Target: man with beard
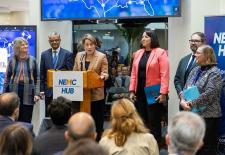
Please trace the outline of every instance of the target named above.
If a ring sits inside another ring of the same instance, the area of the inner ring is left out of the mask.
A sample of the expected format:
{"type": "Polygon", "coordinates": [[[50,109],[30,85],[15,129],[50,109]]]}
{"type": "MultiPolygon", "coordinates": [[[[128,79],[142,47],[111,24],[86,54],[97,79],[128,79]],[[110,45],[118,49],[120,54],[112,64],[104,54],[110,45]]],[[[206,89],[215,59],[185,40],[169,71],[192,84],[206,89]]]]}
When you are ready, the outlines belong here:
{"type": "Polygon", "coordinates": [[[197,65],[195,62],[195,57],[194,55],[198,47],[202,45],[203,44],[205,44],[206,40],[204,33],[200,32],[196,32],[191,35],[191,39],[189,41],[190,45],[190,49],[193,52],[188,55],[182,58],[179,63],[177,69],[176,74],[174,79],[174,83],[177,93],[179,97],[180,98],[181,98],[182,92],[186,82],[188,76],[190,72],[193,68],[197,66],[197,65]]]}

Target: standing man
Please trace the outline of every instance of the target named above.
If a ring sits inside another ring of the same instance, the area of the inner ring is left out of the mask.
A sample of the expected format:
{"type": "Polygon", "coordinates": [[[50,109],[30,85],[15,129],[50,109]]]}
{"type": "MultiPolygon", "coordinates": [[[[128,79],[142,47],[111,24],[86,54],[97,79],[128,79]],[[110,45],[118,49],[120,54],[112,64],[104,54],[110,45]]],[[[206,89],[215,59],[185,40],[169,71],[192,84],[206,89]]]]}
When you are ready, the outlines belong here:
{"type": "Polygon", "coordinates": [[[186,82],[188,76],[191,70],[197,65],[195,61],[195,57],[194,55],[199,46],[200,46],[206,42],[206,38],[204,34],[205,33],[200,32],[196,32],[191,35],[191,39],[189,40],[190,46],[190,48],[192,52],[188,55],[182,58],[179,63],[177,69],[176,74],[174,79],[174,83],[177,93],[179,97],[180,98],[181,98],[182,92],[186,82]]]}
{"type": "Polygon", "coordinates": [[[52,88],[48,88],[47,85],[47,71],[51,69],[60,70],[72,70],[73,66],[73,57],[72,52],[70,52],[60,47],[61,37],[60,39],[60,34],[56,32],[52,32],[48,37],[48,40],[51,47],[51,48],[43,52],[42,52],[41,56],[40,69],[40,89],[41,95],[45,95],[45,103],[46,111],[47,113],[47,108],[48,106],[51,102],[53,98],[53,93],[52,88]]]}

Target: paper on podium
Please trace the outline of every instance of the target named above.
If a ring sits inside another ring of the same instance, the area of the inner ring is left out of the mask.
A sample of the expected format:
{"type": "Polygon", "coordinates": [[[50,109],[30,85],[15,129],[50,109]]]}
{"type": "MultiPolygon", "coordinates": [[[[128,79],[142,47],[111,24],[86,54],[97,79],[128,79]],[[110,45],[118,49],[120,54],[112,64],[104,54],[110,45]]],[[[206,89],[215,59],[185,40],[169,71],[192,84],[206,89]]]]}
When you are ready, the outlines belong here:
{"type": "Polygon", "coordinates": [[[150,105],[156,103],[156,100],[155,100],[160,94],[160,84],[156,84],[156,85],[149,86],[144,88],[147,100],[147,103],[150,105]]]}

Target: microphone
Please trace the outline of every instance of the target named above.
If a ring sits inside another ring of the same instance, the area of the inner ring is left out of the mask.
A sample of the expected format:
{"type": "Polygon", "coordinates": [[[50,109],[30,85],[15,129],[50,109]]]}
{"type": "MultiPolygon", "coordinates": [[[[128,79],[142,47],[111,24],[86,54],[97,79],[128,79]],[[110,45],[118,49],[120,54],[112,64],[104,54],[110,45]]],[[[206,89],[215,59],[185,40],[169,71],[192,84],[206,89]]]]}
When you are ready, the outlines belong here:
{"type": "Polygon", "coordinates": [[[80,70],[83,71],[83,60],[85,56],[85,54],[83,54],[80,59],[80,70]]]}

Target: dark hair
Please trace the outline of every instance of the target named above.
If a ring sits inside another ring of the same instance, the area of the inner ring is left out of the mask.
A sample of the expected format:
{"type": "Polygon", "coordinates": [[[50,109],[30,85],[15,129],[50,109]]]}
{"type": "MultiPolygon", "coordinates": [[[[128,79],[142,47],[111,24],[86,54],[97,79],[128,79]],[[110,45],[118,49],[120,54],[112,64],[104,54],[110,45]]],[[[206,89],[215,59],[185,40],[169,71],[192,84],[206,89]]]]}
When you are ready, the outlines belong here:
{"type": "Polygon", "coordinates": [[[1,95],[0,96],[0,115],[7,116],[11,116],[15,110],[15,109],[19,107],[20,101],[20,100],[17,94],[13,92],[9,92],[11,93],[5,93],[1,95]]]}
{"type": "Polygon", "coordinates": [[[2,132],[0,135],[0,154],[3,155],[30,155],[32,151],[33,142],[32,141],[32,137],[29,131],[21,124],[15,123],[15,124],[7,126],[2,132]]]}
{"type": "Polygon", "coordinates": [[[81,139],[75,142],[71,143],[72,144],[68,146],[64,152],[64,155],[108,155],[108,152],[101,146],[97,143],[90,139],[81,139]]]}
{"type": "Polygon", "coordinates": [[[151,38],[151,43],[150,47],[153,48],[155,48],[160,47],[160,46],[157,34],[156,35],[155,31],[150,30],[146,30],[145,32],[147,35],[148,36],[151,38]]]}
{"type": "Polygon", "coordinates": [[[53,123],[56,125],[63,125],[67,123],[71,115],[71,101],[61,96],[56,99],[53,99],[53,100],[49,106],[48,107],[48,111],[53,123]]]}
{"type": "Polygon", "coordinates": [[[206,43],[206,37],[204,33],[200,32],[196,32],[194,33],[190,36],[197,35],[202,39],[200,40],[204,43],[206,43]]]}

